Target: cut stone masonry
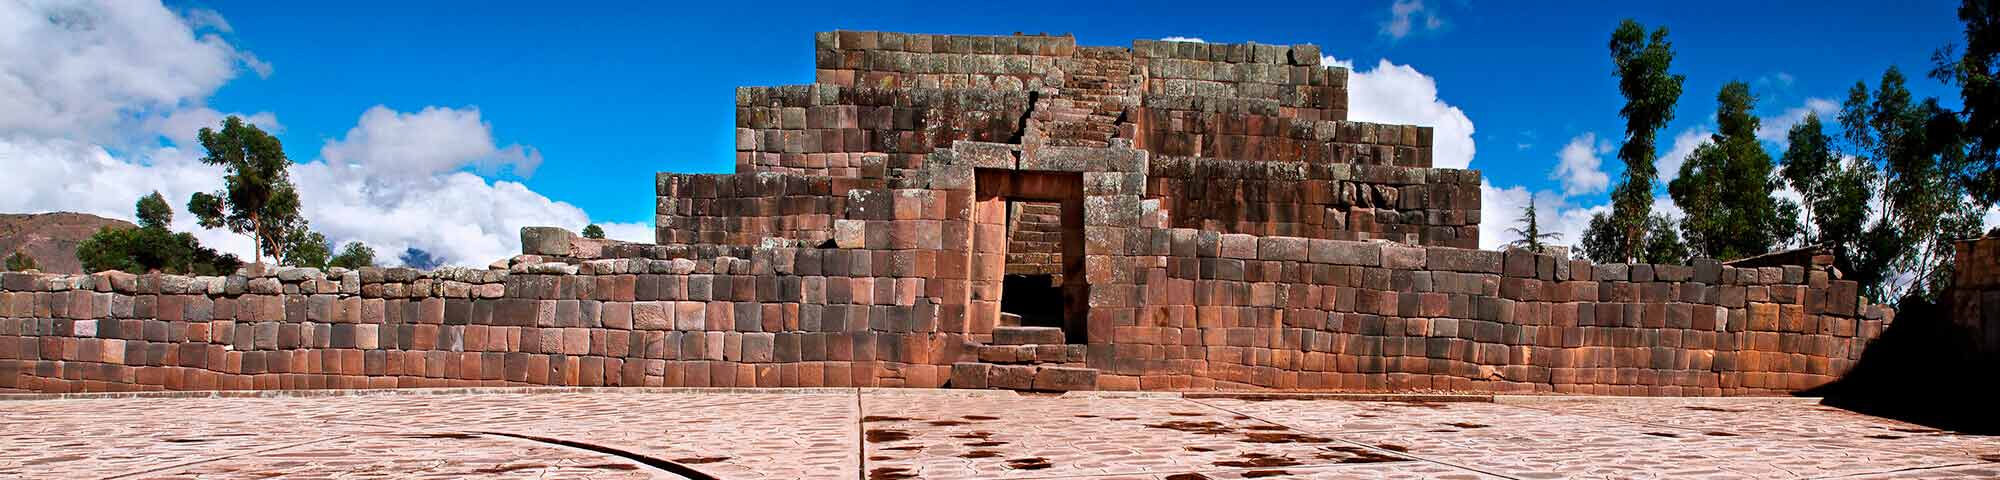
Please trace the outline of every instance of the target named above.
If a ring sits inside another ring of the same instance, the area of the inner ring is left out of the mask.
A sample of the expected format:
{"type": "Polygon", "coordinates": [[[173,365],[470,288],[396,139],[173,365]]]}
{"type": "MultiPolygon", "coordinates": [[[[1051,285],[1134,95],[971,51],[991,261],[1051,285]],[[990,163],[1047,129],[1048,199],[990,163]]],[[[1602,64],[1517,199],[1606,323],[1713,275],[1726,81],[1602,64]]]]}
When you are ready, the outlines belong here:
{"type": "Polygon", "coordinates": [[[737,90],[737,173],[657,175],[656,245],[597,241],[552,228],[523,229],[523,255],[482,270],[255,270],[228,277],[0,274],[0,389],[51,391],[399,387],[485,385],[888,386],[1076,390],[1275,389],[1701,395],[1779,394],[1825,383],[1840,375],[1893,317],[1822,264],[1738,268],[1703,259],[1691,265],[1601,265],[1520,251],[1479,251],[1479,171],[1432,168],[1431,128],[1347,121],[1347,69],[1321,65],[1318,47],[1137,41],[1130,47],[1078,47],[1068,35],[963,36],[842,31],[815,36],[816,84],[737,90]],[[1009,281],[1008,274],[1048,275],[1044,288],[1009,281]]]}

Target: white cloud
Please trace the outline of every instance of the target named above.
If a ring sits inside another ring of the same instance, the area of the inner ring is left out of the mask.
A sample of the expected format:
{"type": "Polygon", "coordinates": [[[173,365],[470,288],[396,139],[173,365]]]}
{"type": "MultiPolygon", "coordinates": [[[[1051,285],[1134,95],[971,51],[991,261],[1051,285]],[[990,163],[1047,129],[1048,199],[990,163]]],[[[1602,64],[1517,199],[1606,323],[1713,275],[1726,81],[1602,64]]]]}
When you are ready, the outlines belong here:
{"type": "Polygon", "coordinates": [[[1324,64],[1346,68],[1353,72],[1348,80],[1349,94],[1349,120],[1391,124],[1407,124],[1433,127],[1433,166],[1441,168],[1468,168],[1475,154],[1474,125],[1461,109],[1440,100],[1435,79],[1408,65],[1397,65],[1386,59],[1380,60],[1375,67],[1367,71],[1354,71],[1352,62],[1327,56],[1321,58],[1324,64]]]}
{"type": "Polygon", "coordinates": [[[490,180],[464,170],[469,168],[492,172],[505,165],[521,176],[533,171],[542,158],[533,148],[517,144],[499,148],[476,108],[459,109],[428,107],[412,114],[377,106],[365,111],[345,137],[329,140],[322,149],[320,161],[295,165],[292,175],[313,228],[333,239],[359,239],[377,247],[378,251],[399,252],[408,247],[420,248],[455,264],[480,265],[519,253],[518,228],[541,225],[580,229],[591,221],[581,208],[549,198],[516,181],[490,180]]]}
{"type": "Polygon", "coordinates": [[[599,223],[606,233],[606,238],[631,242],[652,243],[655,238],[655,230],[651,224],[641,223],[612,223],[599,223]]]}
{"type": "Polygon", "coordinates": [[[156,134],[175,145],[191,148],[200,146],[197,139],[199,130],[203,128],[219,128],[226,117],[234,116],[269,133],[276,134],[283,132],[284,127],[272,112],[242,113],[223,113],[207,107],[194,107],[166,113],[166,115],[146,118],[143,127],[144,131],[156,134]]]}
{"type": "MultiPolygon", "coordinates": [[[[1611,204],[1583,205],[1572,204],[1570,199],[1553,191],[1543,190],[1531,192],[1524,186],[1496,187],[1483,179],[1481,187],[1482,192],[1480,249],[1497,250],[1520,238],[1510,233],[1509,228],[1521,228],[1519,222],[1531,195],[1535,202],[1539,227],[1542,232],[1560,234],[1559,238],[1547,240],[1549,244],[1574,246],[1580,242],[1593,215],[1612,212],[1611,204]]],[[[1655,196],[1651,212],[1677,220],[1684,218],[1685,212],[1670,198],[1663,196],[1655,196]]]]}
{"type": "Polygon", "coordinates": [[[1669,182],[1678,177],[1679,171],[1696,148],[1709,141],[1713,133],[1704,127],[1691,127],[1676,135],[1669,150],[1656,159],[1656,166],[1661,182],[1669,182]]]}
{"type": "Polygon", "coordinates": [[[1177,36],[1170,36],[1161,39],[1164,41],[1173,42],[1202,43],[1207,43],[1204,39],[1199,37],[1177,36]]]}
{"type": "Polygon", "coordinates": [[[379,105],[367,110],[344,138],[328,141],[320,151],[321,157],[331,165],[357,170],[372,178],[380,180],[435,175],[470,165],[482,173],[497,173],[504,167],[523,177],[530,176],[543,159],[537,150],[517,144],[501,147],[496,146],[491,131],[491,125],[481,119],[480,111],[475,107],[461,109],[429,107],[414,113],[401,113],[379,105]]]}
{"type": "Polygon", "coordinates": [[[450,172],[414,177],[391,183],[374,182],[359,172],[347,171],[321,161],[294,166],[292,173],[312,228],[339,242],[360,240],[374,246],[378,252],[400,252],[409,247],[423,249],[453,264],[478,266],[519,253],[518,232],[522,226],[550,225],[578,230],[591,222],[583,210],[571,204],[550,199],[518,182],[486,179],[467,172],[450,172]]]}
{"type": "MultiPolygon", "coordinates": [[[[592,222],[583,210],[569,203],[553,200],[515,181],[489,180],[457,169],[480,160],[464,156],[456,167],[432,163],[433,171],[411,171],[392,181],[370,175],[375,170],[324,161],[294,164],[290,172],[312,227],[338,245],[359,239],[375,247],[380,261],[390,261],[407,247],[424,249],[455,264],[480,265],[518,253],[518,229],[523,226],[552,225],[577,230],[592,222]]],[[[175,229],[195,232],[205,244],[249,259],[251,255],[250,242],[241,234],[199,228],[183,206],[192,193],[219,190],[222,170],[198,163],[199,149],[159,148],[121,158],[96,145],[68,139],[16,136],[0,139],[0,170],[9,171],[24,188],[0,189],[0,211],[24,212],[66,210],[131,220],[135,199],[149,192],[159,190],[176,209],[175,229]]],[[[651,241],[650,224],[602,222],[611,238],[633,241],[651,241]]],[[[351,136],[343,144],[358,148],[373,148],[358,139],[351,136]]]]}
{"type": "Polygon", "coordinates": [[[1580,240],[1592,214],[1609,211],[1609,205],[1585,206],[1572,205],[1560,194],[1546,190],[1531,192],[1523,186],[1500,188],[1482,180],[1481,232],[1480,248],[1494,250],[1518,239],[1509,232],[1508,228],[1520,228],[1519,220],[1532,197],[1536,206],[1539,227],[1543,232],[1560,234],[1560,238],[1552,239],[1548,243],[1560,245],[1573,245],[1580,240]]]}
{"type": "Polygon", "coordinates": [[[134,138],[131,122],[198,105],[211,93],[234,77],[249,57],[209,30],[227,25],[213,10],[184,19],[160,4],[136,1],[90,1],[86,2],[0,2],[0,134],[26,133],[41,136],[64,136],[94,142],[128,143],[151,138],[134,138]]]}
{"type": "MultiPolygon", "coordinates": [[[[205,244],[249,259],[252,243],[243,235],[199,228],[183,207],[191,194],[220,189],[222,169],[202,164],[193,133],[201,127],[219,125],[225,115],[238,115],[268,131],[283,131],[273,112],[225,113],[205,106],[206,99],[244,68],[267,73],[270,66],[205,30],[228,31],[227,21],[214,11],[192,10],[179,17],[159,5],[132,0],[72,3],[0,2],[0,171],[7,172],[7,188],[0,188],[0,212],[74,211],[131,220],[134,202],[143,194],[159,190],[176,209],[174,229],[192,232],[205,244]]],[[[343,137],[327,142],[320,160],[293,164],[290,177],[300,190],[306,219],[338,245],[359,239],[377,248],[378,261],[391,262],[407,247],[421,248],[457,264],[480,265],[518,252],[518,228],[533,224],[580,229],[591,221],[582,209],[533,191],[517,181],[489,180],[466,170],[530,175],[542,159],[535,149],[515,143],[501,148],[478,110],[429,107],[409,114],[380,107],[369,109],[343,137]]],[[[600,222],[612,238],[647,241],[653,236],[647,224],[600,222]]]]}
{"type": "Polygon", "coordinates": [[[1833,116],[1839,107],[1837,103],[1829,99],[1814,97],[1805,100],[1802,105],[1788,109],[1780,115],[1762,119],[1760,126],[1755,134],[1758,139],[1776,143],[1781,149],[1788,146],[1788,133],[1792,127],[1802,122],[1809,113],[1817,114],[1823,122],[1831,121],[1833,116]]]}
{"type": "Polygon", "coordinates": [[[159,147],[118,158],[101,146],[62,138],[40,138],[17,135],[0,138],[0,171],[7,171],[16,182],[31,187],[0,189],[0,211],[15,212],[70,211],[126,220],[134,220],[134,204],[139,197],[158,190],[176,210],[173,226],[176,230],[194,232],[205,245],[250,258],[250,242],[246,237],[221,230],[205,230],[195,225],[195,218],[184,210],[185,202],[193,193],[218,190],[222,185],[220,170],[199,163],[200,153],[169,147],[159,147]]]}
{"type": "Polygon", "coordinates": [[[1389,18],[1380,24],[1379,34],[1398,40],[1410,35],[1414,31],[1430,31],[1442,28],[1444,22],[1420,0],[1396,0],[1391,3],[1389,18]]]}
{"type": "Polygon", "coordinates": [[[1587,132],[1574,138],[1560,150],[1558,165],[1550,174],[1550,178],[1559,180],[1563,186],[1565,195],[1570,196],[1597,193],[1605,190],[1609,184],[1609,177],[1601,168],[1602,161],[1598,156],[1609,152],[1609,142],[1599,142],[1593,133],[1587,132]]]}
{"type": "Polygon", "coordinates": [[[203,8],[194,8],[186,11],[184,15],[189,25],[195,29],[212,29],[223,32],[233,32],[233,28],[226,19],[215,10],[203,8]]]}

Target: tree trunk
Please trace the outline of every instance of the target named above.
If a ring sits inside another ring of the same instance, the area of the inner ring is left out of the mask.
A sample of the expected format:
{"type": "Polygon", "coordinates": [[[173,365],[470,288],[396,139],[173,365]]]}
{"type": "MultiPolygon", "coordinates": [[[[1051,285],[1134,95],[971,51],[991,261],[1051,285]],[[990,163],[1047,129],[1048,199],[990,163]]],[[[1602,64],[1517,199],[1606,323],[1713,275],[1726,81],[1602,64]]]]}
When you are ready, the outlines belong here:
{"type": "Polygon", "coordinates": [[[252,219],[254,228],[253,237],[253,257],[256,263],[260,265],[263,251],[264,229],[260,214],[252,213],[252,219]]]}

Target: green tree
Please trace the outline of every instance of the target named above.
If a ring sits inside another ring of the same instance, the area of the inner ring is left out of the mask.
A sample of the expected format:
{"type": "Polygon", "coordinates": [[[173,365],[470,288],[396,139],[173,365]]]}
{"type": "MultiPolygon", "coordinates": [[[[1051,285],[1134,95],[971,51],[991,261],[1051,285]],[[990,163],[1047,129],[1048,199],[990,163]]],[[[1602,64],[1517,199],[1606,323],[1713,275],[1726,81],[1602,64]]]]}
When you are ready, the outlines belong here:
{"type": "Polygon", "coordinates": [[[1745,82],[1735,81],[1726,84],[1717,95],[1718,132],[1692,152],[1680,168],[1678,177],[1669,183],[1668,190],[1675,202],[1686,212],[1680,226],[1687,245],[1694,255],[1729,260],[1762,254],[1788,239],[1798,224],[1796,206],[1786,206],[1771,196],[1779,181],[1772,176],[1773,164],[1756,135],[1761,121],[1751,113],[1757,100],[1745,82]]]}
{"type": "Polygon", "coordinates": [[[1826,180],[1840,168],[1839,157],[1831,150],[1831,139],[1825,134],[1823,126],[1817,114],[1809,112],[1804,119],[1790,128],[1787,133],[1788,147],[1780,158],[1779,177],[1802,197],[1803,220],[1809,227],[1802,230],[1801,243],[1812,244],[1818,241],[1818,232],[1825,229],[1818,226],[1814,212],[1822,207],[1829,186],[1826,180]]]}
{"type": "Polygon", "coordinates": [[[78,244],[76,253],[86,272],[117,270],[136,273],[163,272],[180,274],[217,275],[233,272],[242,263],[237,258],[205,247],[190,233],[172,231],[168,229],[173,214],[162,196],[155,192],[135,201],[135,210],[141,226],[137,228],[104,227],[78,244]]]}
{"type": "MultiPolygon", "coordinates": [[[[1833,252],[1836,268],[1854,278],[1865,275],[1879,275],[1880,268],[1875,268],[1871,274],[1864,264],[1877,264],[1865,248],[1873,238],[1868,236],[1867,219],[1872,214],[1873,188],[1879,174],[1874,164],[1859,158],[1844,159],[1833,149],[1833,138],[1827,135],[1819,116],[1810,114],[1787,132],[1789,146],[1781,158],[1780,176],[1803,198],[1802,244],[1823,246],[1833,252]]],[[[1874,286],[1872,281],[1863,281],[1864,285],[1874,286]]]]}
{"type": "Polygon", "coordinates": [[[1644,236],[1650,229],[1651,208],[1657,176],[1655,164],[1655,138],[1659,129],[1673,119],[1673,108],[1681,94],[1685,76],[1668,72],[1675,55],[1665,27],[1656,28],[1649,35],[1643,25],[1628,18],[1613,33],[1609,46],[1621,92],[1627,102],[1619,114],[1626,119],[1626,138],[1618,153],[1626,168],[1621,180],[1611,193],[1613,209],[1605,228],[1623,232],[1622,238],[1617,238],[1618,255],[1628,260],[1639,257],[1648,246],[1644,236]]]}
{"type": "Polygon", "coordinates": [[[1949,45],[1937,51],[1933,58],[1935,67],[1930,76],[1945,83],[1959,86],[1963,106],[1960,112],[1969,149],[1968,155],[1960,164],[1948,166],[1972,195],[1982,203],[1990,205],[2000,200],[2000,57],[2000,24],[2000,5],[1990,0],[1963,0],[1957,12],[1959,18],[1965,25],[1965,50],[1958,53],[1956,45],[1949,45]]]}
{"type": "Polygon", "coordinates": [[[20,271],[33,270],[38,268],[34,259],[21,251],[17,251],[6,258],[5,265],[7,271],[20,271]]]}
{"type": "Polygon", "coordinates": [[[1626,258],[1623,253],[1626,246],[1626,231],[1608,214],[1600,212],[1593,215],[1578,245],[1577,256],[1598,263],[1618,263],[1633,262],[1659,264],[1683,264],[1691,257],[1688,248],[1681,240],[1676,230],[1674,220],[1662,214],[1651,214],[1642,224],[1642,238],[1646,241],[1640,246],[1637,257],[1626,258]]]}
{"type": "Polygon", "coordinates": [[[329,257],[332,253],[332,247],[322,234],[305,229],[292,230],[286,239],[282,264],[290,266],[305,267],[324,269],[328,266],[329,257]]]}
{"type": "Polygon", "coordinates": [[[135,206],[139,226],[147,228],[169,228],[173,217],[173,211],[165,199],[157,190],[140,198],[135,206]]]}
{"type": "Polygon", "coordinates": [[[261,263],[264,255],[269,252],[275,258],[281,255],[284,242],[292,229],[303,228],[305,222],[299,215],[299,198],[288,177],[289,162],[276,138],[235,116],[225,119],[221,131],[203,128],[197,138],[209,154],[200,160],[205,164],[225,167],[224,188],[214,193],[195,193],[187,206],[200,220],[200,225],[206,228],[228,228],[233,232],[249,235],[253,239],[256,262],[261,263]]]}
{"type": "Polygon", "coordinates": [[[1561,233],[1553,232],[1544,233],[1539,229],[1536,208],[1534,199],[1530,197],[1530,203],[1517,220],[1523,227],[1509,227],[1509,232],[1519,237],[1519,239],[1508,244],[1511,248],[1520,248],[1539,253],[1546,252],[1545,240],[1558,240],[1562,237],[1561,233]]]}
{"type": "Polygon", "coordinates": [[[1934,301],[1950,284],[1954,258],[1952,241],[1978,234],[1983,209],[1973,202],[1964,182],[1954,175],[1953,165],[1962,165],[1968,155],[1963,126],[1956,114],[1941,107],[1935,98],[1914,101],[1898,68],[1889,67],[1872,95],[1864,81],[1852,87],[1839,115],[1846,140],[1857,156],[1880,165],[1881,173],[1869,188],[1880,192],[1881,214],[1863,235],[1854,273],[1878,302],[1911,298],[1934,301]]]}
{"type": "Polygon", "coordinates": [[[1674,219],[1662,214],[1652,214],[1645,223],[1645,244],[1638,261],[1642,263],[1659,264],[1684,264],[1689,261],[1691,254],[1690,250],[1676,232],[1674,219]]]}
{"type": "Polygon", "coordinates": [[[343,249],[328,262],[329,266],[353,269],[375,265],[374,257],[375,253],[372,248],[359,241],[355,241],[344,245],[343,249]]]}
{"type": "Polygon", "coordinates": [[[602,228],[596,224],[590,224],[582,230],[582,236],[586,238],[597,239],[601,239],[605,238],[605,234],[602,228]]]}
{"type": "Polygon", "coordinates": [[[131,256],[131,232],[138,229],[123,229],[108,226],[79,242],[76,248],[76,254],[86,273],[114,270],[137,273],[146,272],[131,256]]]}

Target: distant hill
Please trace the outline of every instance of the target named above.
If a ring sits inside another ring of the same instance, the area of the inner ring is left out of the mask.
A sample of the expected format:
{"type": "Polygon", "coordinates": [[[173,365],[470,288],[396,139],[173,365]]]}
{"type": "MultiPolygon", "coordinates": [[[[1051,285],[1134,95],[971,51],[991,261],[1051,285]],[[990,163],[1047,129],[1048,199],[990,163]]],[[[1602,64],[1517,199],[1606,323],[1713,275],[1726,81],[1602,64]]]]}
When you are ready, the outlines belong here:
{"type": "Polygon", "coordinates": [[[134,224],[126,221],[73,212],[55,212],[30,214],[0,214],[0,259],[20,250],[35,259],[40,271],[55,273],[82,273],[82,267],[74,252],[78,244],[104,227],[137,228],[134,224]]]}

